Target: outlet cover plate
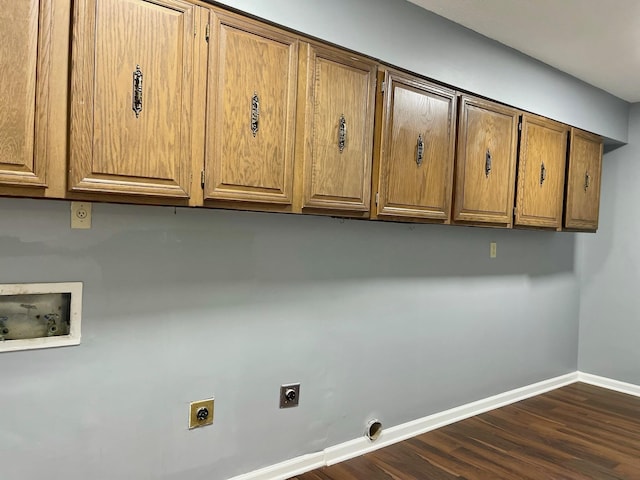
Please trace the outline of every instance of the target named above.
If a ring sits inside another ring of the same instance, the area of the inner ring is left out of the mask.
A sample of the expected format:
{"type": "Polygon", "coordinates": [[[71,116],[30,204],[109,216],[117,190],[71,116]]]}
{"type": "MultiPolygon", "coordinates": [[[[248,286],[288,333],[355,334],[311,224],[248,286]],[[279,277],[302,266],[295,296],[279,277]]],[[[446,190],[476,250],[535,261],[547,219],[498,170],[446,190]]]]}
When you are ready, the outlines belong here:
{"type": "Polygon", "coordinates": [[[192,402],[190,404],[189,425],[189,429],[192,429],[212,424],[214,419],[214,398],[210,398],[208,399],[192,402]],[[207,417],[202,420],[198,418],[198,413],[201,408],[207,408],[208,413],[207,417]]]}
{"type": "Polygon", "coordinates": [[[280,409],[296,407],[299,405],[300,391],[300,383],[296,383],[294,384],[289,384],[281,385],[280,390],[280,409]],[[290,399],[288,395],[290,392],[294,392],[294,397],[290,399]]]}
{"type": "Polygon", "coordinates": [[[71,202],[71,229],[91,229],[92,204],[88,202],[71,202]]]}

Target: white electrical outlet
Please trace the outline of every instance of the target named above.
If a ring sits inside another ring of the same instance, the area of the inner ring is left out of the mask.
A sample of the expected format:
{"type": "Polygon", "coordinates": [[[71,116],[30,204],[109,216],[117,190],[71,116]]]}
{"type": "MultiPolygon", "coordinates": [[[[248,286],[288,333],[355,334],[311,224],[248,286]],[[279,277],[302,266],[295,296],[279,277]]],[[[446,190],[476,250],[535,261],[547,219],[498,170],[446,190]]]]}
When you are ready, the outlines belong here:
{"type": "Polygon", "coordinates": [[[92,204],[85,202],[71,202],[71,229],[91,229],[91,220],[92,204]]]}
{"type": "Polygon", "coordinates": [[[490,258],[496,258],[497,256],[497,243],[495,242],[491,242],[490,245],[490,258]]]}

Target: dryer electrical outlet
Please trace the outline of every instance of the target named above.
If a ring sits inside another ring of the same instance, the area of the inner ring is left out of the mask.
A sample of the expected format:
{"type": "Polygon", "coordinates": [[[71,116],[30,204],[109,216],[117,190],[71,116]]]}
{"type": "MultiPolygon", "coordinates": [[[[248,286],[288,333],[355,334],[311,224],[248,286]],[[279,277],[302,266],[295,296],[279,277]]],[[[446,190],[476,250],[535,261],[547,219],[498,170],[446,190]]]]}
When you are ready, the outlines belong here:
{"type": "Polygon", "coordinates": [[[213,424],[214,418],[214,397],[207,399],[193,402],[190,404],[189,415],[189,429],[192,429],[213,424]]]}
{"type": "Polygon", "coordinates": [[[287,384],[280,387],[280,409],[288,408],[297,407],[299,403],[300,391],[300,386],[299,382],[294,384],[287,384]]]}

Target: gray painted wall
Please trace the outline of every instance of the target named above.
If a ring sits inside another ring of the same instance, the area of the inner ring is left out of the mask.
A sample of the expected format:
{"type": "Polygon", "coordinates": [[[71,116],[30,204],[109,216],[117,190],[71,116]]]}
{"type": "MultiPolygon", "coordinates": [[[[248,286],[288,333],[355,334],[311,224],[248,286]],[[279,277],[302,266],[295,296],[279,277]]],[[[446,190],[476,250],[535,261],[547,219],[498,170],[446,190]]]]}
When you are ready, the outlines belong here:
{"type": "Polygon", "coordinates": [[[582,371],[640,385],[640,351],[638,347],[640,335],[640,298],[637,291],[640,281],[640,253],[638,247],[640,224],[638,220],[638,206],[640,202],[640,190],[637,185],[640,178],[640,104],[634,104],[631,109],[629,128],[629,144],[605,156],[601,198],[600,227],[597,235],[580,235],[577,250],[581,286],[580,347],[579,366],[582,371]]]}
{"type": "Polygon", "coordinates": [[[0,354],[1,386],[0,459],[3,480],[60,479],[72,480],[155,479],[186,480],[223,479],[361,436],[366,420],[379,417],[387,427],[488,396],[576,370],[579,292],[574,270],[574,234],[383,223],[315,217],[206,210],[95,204],[92,231],[69,230],[69,202],[0,198],[0,282],[84,281],[83,343],[78,347],[0,354]],[[187,431],[188,403],[215,394],[217,416],[213,427],[187,431]],[[302,381],[301,406],[281,412],[277,406],[280,383],[302,381]],[[488,259],[490,241],[498,242],[498,259],[488,259]]]}
{"type": "Polygon", "coordinates": [[[300,31],[374,57],[389,63],[469,91],[594,132],[619,142],[627,142],[628,103],[514,50],[403,0],[223,0],[219,2],[300,31]]]}

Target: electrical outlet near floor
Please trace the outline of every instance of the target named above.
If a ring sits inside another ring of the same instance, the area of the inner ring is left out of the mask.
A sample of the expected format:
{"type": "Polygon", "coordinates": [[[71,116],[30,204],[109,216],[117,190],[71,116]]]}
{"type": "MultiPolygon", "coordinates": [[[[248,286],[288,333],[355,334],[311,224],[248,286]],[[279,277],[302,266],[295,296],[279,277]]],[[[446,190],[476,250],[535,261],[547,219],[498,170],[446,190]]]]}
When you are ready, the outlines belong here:
{"type": "Polygon", "coordinates": [[[91,229],[92,204],[87,202],[71,202],[71,229],[91,229]]]}
{"type": "Polygon", "coordinates": [[[296,383],[292,384],[281,385],[280,390],[280,409],[287,408],[297,407],[299,403],[300,391],[300,383],[296,383]]]}
{"type": "Polygon", "coordinates": [[[214,419],[214,398],[207,399],[193,402],[190,405],[189,429],[192,429],[212,424],[214,419]]]}

